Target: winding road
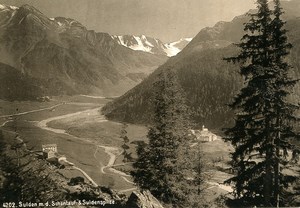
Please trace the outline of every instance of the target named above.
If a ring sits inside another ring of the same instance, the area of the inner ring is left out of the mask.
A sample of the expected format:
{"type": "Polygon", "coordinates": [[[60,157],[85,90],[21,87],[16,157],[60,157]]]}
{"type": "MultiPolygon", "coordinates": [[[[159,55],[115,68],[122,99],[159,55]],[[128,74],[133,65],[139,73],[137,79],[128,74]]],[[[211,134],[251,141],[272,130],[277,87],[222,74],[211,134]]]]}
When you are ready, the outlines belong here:
{"type": "MultiPolygon", "coordinates": [[[[131,180],[131,176],[121,171],[114,169],[113,167],[115,163],[116,159],[123,152],[117,147],[100,145],[88,138],[77,137],[66,132],[66,130],[55,128],[49,127],[48,123],[52,121],[74,117],[76,117],[82,114],[93,115],[98,114],[100,109],[104,106],[102,106],[86,110],[53,117],[45,119],[37,123],[36,122],[36,126],[44,130],[53,132],[57,134],[63,134],[68,136],[74,139],[86,142],[93,144],[96,148],[94,154],[94,158],[97,159],[96,155],[100,148],[104,149],[104,152],[109,156],[109,160],[107,164],[103,165],[101,161],[99,161],[100,166],[101,166],[100,170],[102,174],[108,174],[107,170],[108,171],[119,176],[126,182],[130,184],[135,185],[131,180]]],[[[67,105],[68,103],[61,103],[45,108],[44,108],[13,114],[0,116],[0,118],[9,118],[13,116],[19,116],[53,109],[62,105],[67,105]]],[[[217,187],[224,190],[224,191],[231,192],[233,191],[231,186],[229,186],[214,182],[206,182],[212,186],[207,189],[217,187]]],[[[94,186],[98,186],[96,182],[83,170],[78,167],[73,166],[73,168],[81,172],[94,186]]],[[[126,189],[118,191],[121,193],[132,191],[137,189],[135,188],[126,189]]],[[[4,127],[7,123],[13,121],[10,119],[3,122],[0,127],[4,127]]],[[[103,117],[99,118],[101,122],[106,122],[107,120],[103,117]]],[[[101,98],[103,97],[89,96],[85,96],[88,97],[97,98],[101,98]]],[[[78,105],[82,105],[82,103],[78,103],[78,105]]],[[[75,104],[77,103],[69,103],[71,104],[75,104]]],[[[191,145],[195,146],[196,144],[191,145]]]]}
{"type": "MultiPolygon", "coordinates": [[[[44,130],[50,131],[59,134],[63,134],[68,136],[74,139],[90,143],[94,145],[95,145],[96,149],[94,153],[94,157],[96,158],[96,155],[99,150],[99,148],[103,148],[105,153],[109,155],[109,160],[107,164],[108,165],[104,165],[100,162],[99,162],[101,166],[101,170],[100,168],[102,174],[107,174],[106,169],[110,171],[111,173],[119,175],[126,182],[130,184],[135,184],[125,177],[127,177],[131,178],[131,176],[121,171],[117,170],[112,167],[114,164],[116,160],[117,156],[118,156],[122,153],[120,149],[118,147],[104,146],[100,145],[88,138],[83,138],[72,135],[68,133],[64,130],[50,127],[47,124],[52,121],[69,118],[72,117],[76,117],[82,114],[92,115],[94,114],[98,114],[100,109],[103,108],[101,107],[103,106],[95,108],[86,110],[59,116],[48,118],[37,123],[36,126],[44,130]]],[[[85,172],[77,167],[74,167],[79,170],[80,170],[93,185],[96,185],[92,178],[88,176],[85,172]]],[[[100,121],[103,122],[107,121],[103,116],[100,121]]],[[[120,190],[124,192],[129,191],[129,190],[125,189],[127,190],[120,190]]]]}
{"type": "MultiPolygon", "coordinates": [[[[90,143],[96,146],[96,150],[94,156],[96,159],[96,154],[99,148],[103,148],[105,152],[110,157],[107,165],[103,165],[100,161],[101,169],[101,173],[107,174],[106,169],[112,173],[120,176],[125,181],[130,184],[135,184],[125,177],[132,177],[121,171],[116,170],[112,167],[115,162],[117,157],[122,153],[120,149],[116,147],[105,146],[99,145],[87,138],[83,138],[77,137],[66,132],[66,130],[55,128],[48,127],[48,123],[52,121],[69,118],[78,116],[82,114],[93,115],[98,114],[100,109],[104,106],[94,108],[90,109],[73,113],[71,113],[59,116],[51,117],[43,120],[36,123],[36,126],[44,130],[53,132],[57,134],[63,134],[68,136],[74,139],[90,143]]],[[[82,103],[67,103],[63,102],[49,107],[23,112],[12,114],[5,115],[1,115],[0,118],[9,118],[15,116],[20,116],[29,114],[53,109],[62,105],[75,104],[82,105],[82,103]]],[[[74,166],[72,168],[77,170],[81,172],[94,186],[98,186],[96,182],[83,170],[78,167],[74,166]]],[[[8,123],[13,120],[10,119],[3,122],[0,127],[4,127],[8,123]]],[[[137,188],[130,188],[132,189],[120,190],[123,192],[131,191],[137,188]]],[[[107,121],[103,116],[100,120],[101,123],[107,121]]],[[[87,96],[85,97],[98,98],[102,98],[104,97],[92,96],[87,96]]]]}
{"type": "Polygon", "coordinates": [[[75,166],[73,166],[72,169],[75,169],[79,171],[91,182],[94,187],[98,187],[98,185],[86,172],[79,168],[75,166]]]}
{"type": "Polygon", "coordinates": [[[46,110],[50,110],[59,106],[64,105],[64,103],[59,103],[61,104],[58,104],[45,108],[38,109],[24,112],[17,113],[13,114],[5,115],[0,116],[0,118],[5,118],[15,116],[26,115],[31,113],[40,112],[46,110]]]}

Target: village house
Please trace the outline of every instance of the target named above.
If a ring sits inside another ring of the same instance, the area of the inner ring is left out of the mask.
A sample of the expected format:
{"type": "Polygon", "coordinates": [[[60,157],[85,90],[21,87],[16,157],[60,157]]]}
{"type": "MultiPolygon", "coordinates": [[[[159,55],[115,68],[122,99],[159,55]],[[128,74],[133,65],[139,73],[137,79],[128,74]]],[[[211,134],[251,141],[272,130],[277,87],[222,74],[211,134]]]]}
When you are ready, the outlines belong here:
{"type": "Polygon", "coordinates": [[[217,140],[217,135],[216,135],[211,132],[203,125],[202,130],[191,130],[192,134],[196,137],[196,140],[203,142],[211,142],[217,140]]]}
{"type": "Polygon", "coordinates": [[[54,158],[58,157],[57,156],[57,145],[55,144],[45,144],[47,145],[42,145],[43,156],[47,159],[54,158]]]}

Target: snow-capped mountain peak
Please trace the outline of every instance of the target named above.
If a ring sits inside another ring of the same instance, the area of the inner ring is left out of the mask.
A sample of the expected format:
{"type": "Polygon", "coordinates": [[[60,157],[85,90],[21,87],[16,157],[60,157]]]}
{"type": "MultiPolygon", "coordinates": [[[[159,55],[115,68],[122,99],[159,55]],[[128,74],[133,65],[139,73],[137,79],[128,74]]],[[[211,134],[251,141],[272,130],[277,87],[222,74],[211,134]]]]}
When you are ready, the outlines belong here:
{"type": "Polygon", "coordinates": [[[120,36],[112,35],[114,36],[110,36],[119,43],[119,44],[132,49],[132,50],[136,50],[141,51],[152,53],[152,54],[157,53],[156,49],[160,46],[160,41],[163,46],[163,44],[161,41],[154,38],[150,38],[145,36],[145,35],[138,36],[132,35],[128,35],[120,36]]]}
{"type": "Polygon", "coordinates": [[[112,35],[111,37],[120,44],[133,50],[136,50],[150,53],[154,54],[165,55],[170,56],[168,57],[174,56],[178,53],[190,42],[192,38],[187,38],[181,39],[178,41],[170,43],[164,43],[160,40],[155,38],[148,37],[144,35],[137,36],[133,35],[112,35]]]}
{"type": "Polygon", "coordinates": [[[1,4],[0,5],[0,10],[7,10],[5,9],[15,10],[20,9],[18,7],[14,6],[9,6],[1,4]]]}

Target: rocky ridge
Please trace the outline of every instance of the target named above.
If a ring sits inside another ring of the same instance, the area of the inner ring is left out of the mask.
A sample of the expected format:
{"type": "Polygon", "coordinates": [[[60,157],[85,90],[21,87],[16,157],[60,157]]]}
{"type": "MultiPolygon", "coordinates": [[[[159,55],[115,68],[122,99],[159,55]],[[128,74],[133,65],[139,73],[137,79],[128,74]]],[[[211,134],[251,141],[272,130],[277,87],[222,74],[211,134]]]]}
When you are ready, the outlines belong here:
{"type": "Polygon", "coordinates": [[[12,6],[0,5],[0,62],[14,68],[26,78],[23,79],[35,79],[40,82],[36,86],[42,94],[50,95],[67,94],[94,94],[106,96],[115,96],[120,95],[140,82],[158,66],[162,64],[167,60],[167,56],[147,53],[140,51],[135,51],[121,45],[108,34],[89,30],[79,22],[73,19],[63,17],[49,18],[37,9],[29,5],[24,5],[18,8],[12,6]]]}

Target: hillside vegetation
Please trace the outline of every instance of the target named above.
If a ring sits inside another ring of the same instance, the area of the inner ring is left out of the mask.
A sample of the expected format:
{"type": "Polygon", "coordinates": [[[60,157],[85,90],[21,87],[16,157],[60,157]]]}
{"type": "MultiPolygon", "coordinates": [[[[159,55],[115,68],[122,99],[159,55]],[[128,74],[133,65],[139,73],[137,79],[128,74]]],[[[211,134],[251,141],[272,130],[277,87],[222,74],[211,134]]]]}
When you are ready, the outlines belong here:
{"type": "MultiPolygon", "coordinates": [[[[152,124],[153,114],[153,107],[152,102],[153,96],[152,89],[152,85],[158,78],[159,72],[167,68],[173,68],[178,75],[180,83],[185,92],[187,101],[193,118],[199,126],[204,125],[214,129],[220,129],[232,122],[232,114],[227,105],[237,92],[243,85],[243,80],[237,72],[238,66],[226,62],[222,59],[226,57],[234,56],[238,53],[238,49],[233,43],[238,42],[243,32],[243,24],[248,18],[244,15],[232,19],[232,22],[219,22],[214,27],[202,29],[199,33],[181,53],[170,59],[153,73],[144,81],[121,97],[107,104],[103,109],[103,113],[110,119],[134,123],[152,124]]],[[[287,26],[289,41],[293,44],[293,48],[289,57],[289,62],[294,67],[291,76],[296,78],[300,76],[299,72],[300,66],[299,52],[300,48],[300,19],[295,17],[300,13],[291,13],[285,17],[288,21],[287,26]]],[[[295,87],[295,91],[291,97],[292,101],[297,101],[300,90],[299,84],[295,87]]],[[[285,8],[289,8],[295,4],[294,0],[292,5],[286,1],[285,8]]]]}

